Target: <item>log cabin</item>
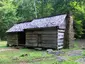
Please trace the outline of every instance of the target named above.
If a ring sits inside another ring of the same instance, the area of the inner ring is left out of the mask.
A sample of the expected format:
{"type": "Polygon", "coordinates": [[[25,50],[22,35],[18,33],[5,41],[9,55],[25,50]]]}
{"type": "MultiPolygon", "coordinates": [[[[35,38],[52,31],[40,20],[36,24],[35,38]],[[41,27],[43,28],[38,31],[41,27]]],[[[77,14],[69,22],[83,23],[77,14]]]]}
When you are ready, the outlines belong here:
{"type": "Polygon", "coordinates": [[[71,14],[69,12],[68,14],[64,14],[51,17],[36,19],[32,20],[31,22],[27,22],[18,24],[16,24],[8,30],[6,31],[7,33],[7,45],[10,46],[23,46],[37,48],[35,47],[42,48],[46,48],[59,49],[72,47],[73,45],[72,40],[73,42],[74,36],[73,23],[73,19],[71,14]]]}

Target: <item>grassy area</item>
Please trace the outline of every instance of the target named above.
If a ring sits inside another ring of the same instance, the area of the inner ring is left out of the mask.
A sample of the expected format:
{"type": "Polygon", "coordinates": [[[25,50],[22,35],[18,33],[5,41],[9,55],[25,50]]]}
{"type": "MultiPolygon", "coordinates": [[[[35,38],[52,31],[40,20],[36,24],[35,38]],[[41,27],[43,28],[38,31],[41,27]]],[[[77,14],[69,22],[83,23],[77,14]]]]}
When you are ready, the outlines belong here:
{"type": "MultiPolygon", "coordinates": [[[[47,64],[47,63],[51,64],[55,61],[55,57],[51,57],[53,56],[51,54],[47,54],[47,52],[45,51],[39,51],[31,49],[12,49],[14,50],[10,50],[2,51],[0,53],[0,64],[19,64],[23,62],[26,63],[34,64],[38,64],[40,61],[40,64],[43,63],[43,64],[47,64]],[[21,57],[21,55],[24,55],[22,54],[27,54],[27,56],[21,57]],[[52,59],[51,60],[51,58],[52,58],[52,59]]],[[[1,43],[0,41],[0,50],[3,49],[8,49],[10,48],[6,47],[6,41],[2,41],[1,43]]]]}
{"type": "MultiPolygon", "coordinates": [[[[70,57],[72,56],[68,56],[65,54],[64,54],[60,56],[64,56],[68,58],[68,60],[66,61],[61,62],[57,62],[56,58],[57,57],[51,54],[49,54],[45,51],[39,51],[32,49],[15,49],[8,47],[6,47],[6,41],[4,41],[0,42],[0,43],[0,64],[22,64],[20,63],[25,64],[80,64],[74,61],[76,60],[82,57],[83,56],[76,56],[70,57]],[[21,56],[24,54],[28,54],[25,56],[21,56]],[[7,49],[11,49],[12,50],[7,50],[7,49]],[[3,51],[1,51],[1,50],[5,50],[3,51]]],[[[71,49],[68,49],[64,50],[66,49],[62,50],[62,51],[67,52],[71,49]]],[[[85,56],[85,50],[82,54],[85,56]]]]}
{"type": "Polygon", "coordinates": [[[0,41],[0,49],[3,48],[8,48],[6,46],[7,42],[5,41],[0,41]]]}

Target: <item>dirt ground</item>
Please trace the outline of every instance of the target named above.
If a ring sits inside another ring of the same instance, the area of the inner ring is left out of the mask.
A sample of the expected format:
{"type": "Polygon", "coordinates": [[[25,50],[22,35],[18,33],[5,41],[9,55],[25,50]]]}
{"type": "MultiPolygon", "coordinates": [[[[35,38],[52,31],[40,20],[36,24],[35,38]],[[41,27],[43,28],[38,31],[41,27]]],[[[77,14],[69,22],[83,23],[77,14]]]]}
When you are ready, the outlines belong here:
{"type": "Polygon", "coordinates": [[[7,51],[13,50],[13,51],[18,49],[14,49],[8,48],[6,49],[0,49],[0,52],[7,51]]]}

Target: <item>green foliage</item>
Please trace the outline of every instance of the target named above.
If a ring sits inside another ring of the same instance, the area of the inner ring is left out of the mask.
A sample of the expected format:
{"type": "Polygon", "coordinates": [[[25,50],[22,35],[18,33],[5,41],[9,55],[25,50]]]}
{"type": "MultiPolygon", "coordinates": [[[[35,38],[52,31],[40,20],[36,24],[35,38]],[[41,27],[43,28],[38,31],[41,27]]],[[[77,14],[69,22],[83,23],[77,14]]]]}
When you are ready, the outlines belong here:
{"type": "Polygon", "coordinates": [[[0,5],[0,38],[1,38],[5,35],[5,31],[11,26],[15,23],[17,22],[14,22],[18,20],[17,19],[16,12],[17,6],[13,4],[13,2],[9,0],[1,0],[0,3],[1,7],[0,5]]]}
{"type": "Polygon", "coordinates": [[[79,46],[80,45],[76,42],[74,42],[74,48],[71,49],[80,49],[79,46]]]}
{"type": "Polygon", "coordinates": [[[72,11],[74,20],[75,26],[76,37],[81,37],[83,29],[85,29],[85,6],[84,2],[85,2],[84,0],[81,1],[77,0],[0,0],[0,38],[4,37],[5,33],[5,31],[15,24],[15,23],[27,20],[31,20],[35,18],[40,18],[44,17],[51,16],[59,14],[67,13],[67,11],[72,11]]]}
{"type": "Polygon", "coordinates": [[[85,49],[82,53],[83,57],[85,57],[85,49]]]}
{"type": "Polygon", "coordinates": [[[82,25],[82,21],[80,20],[81,21],[76,21],[75,26],[76,36],[80,38],[82,36],[80,35],[84,33],[82,32],[83,30],[82,25]]]}
{"type": "MultiPolygon", "coordinates": [[[[74,16],[75,28],[76,35],[75,33],[76,37],[82,38],[81,37],[82,33],[83,34],[82,30],[83,32],[83,23],[85,19],[84,20],[85,15],[84,17],[85,9],[84,4],[81,5],[81,2],[75,1],[71,2],[70,1],[70,5],[74,14],[73,14],[74,16]]],[[[83,2],[83,1],[82,0],[82,2],[83,2]]]]}
{"type": "Polygon", "coordinates": [[[0,41],[0,49],[3,48],[8,48],[6,46],[7,42],[6,41],[2,41],[1,43],[0,41]]]}

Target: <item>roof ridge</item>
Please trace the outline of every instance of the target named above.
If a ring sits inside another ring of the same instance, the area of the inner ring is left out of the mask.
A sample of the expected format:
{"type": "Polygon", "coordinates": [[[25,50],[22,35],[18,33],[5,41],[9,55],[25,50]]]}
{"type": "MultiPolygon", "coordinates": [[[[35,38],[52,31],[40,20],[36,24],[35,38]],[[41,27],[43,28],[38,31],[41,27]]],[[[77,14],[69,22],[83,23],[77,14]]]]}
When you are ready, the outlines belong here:
{"type": "Polygon", "coordinates": [[[68,15],[66,14],[58,14],[60,15],[50,16],[46,17],[36,18],[31,21],[38,19],[41,19],[50,18],[63,15],[68,15]]]}

